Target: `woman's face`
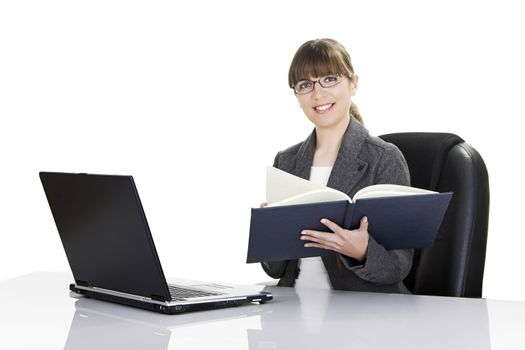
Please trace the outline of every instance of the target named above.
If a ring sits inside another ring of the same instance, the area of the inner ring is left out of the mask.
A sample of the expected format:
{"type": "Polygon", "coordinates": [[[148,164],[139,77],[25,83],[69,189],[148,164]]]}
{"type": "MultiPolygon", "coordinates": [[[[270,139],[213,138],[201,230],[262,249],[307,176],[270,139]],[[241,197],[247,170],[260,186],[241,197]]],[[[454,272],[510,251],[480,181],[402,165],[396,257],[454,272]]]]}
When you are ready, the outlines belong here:
{"type": "MultiPolygon", "coordinates": [[[[355,94],[357,90],[357,77],[355,74],[352,79],[342,75],[340,82],[334,86],[324,88],[318,82],[314,84],[314,89],[310,92],[304,95],[296,94],[299,103],[304,113],[313,124],[318,128],[332,128],[348,121],[350,107],[352,102],[351,99],[355,94]]],[[[323,77],[308,77],[313,83],[323,77]]]]}

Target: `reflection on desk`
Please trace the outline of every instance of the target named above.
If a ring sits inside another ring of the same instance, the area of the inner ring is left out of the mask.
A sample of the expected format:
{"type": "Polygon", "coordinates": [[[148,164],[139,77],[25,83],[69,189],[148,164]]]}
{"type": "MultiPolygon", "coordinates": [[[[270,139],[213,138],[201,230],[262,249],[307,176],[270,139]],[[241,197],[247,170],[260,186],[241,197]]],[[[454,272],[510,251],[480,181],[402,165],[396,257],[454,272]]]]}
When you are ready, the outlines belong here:
{"type": "Polygon", "coordinates": [[[246,328],[260,328],[260,322],[258,318],[261,308],[257,305],[183,314],[174,316],[163,315],[119,305],[105,303],[95,300],[82,298],[75,302],[75,312],[67,340],[64,349],[150,349],[154,350],[198,348],[221,348],[228,349],[247,348],[246,328]]]}
{"type": "Polygon", "coordinates": [[[301,291],[301,298],[296,294],[294,288],[268,288],[280,297],[278,302],[260,306],[188,314],[169,318],[165,316],[82,298],[75,303],[76,310],[66,344],[65,349],[144,348],[162,350],[171,348],[186,348],[191,345],[196,348],[217,348],[217,344],[226,344],[225,348],[241,345],[247,335],[248,349],[344,349],[353,348],[378,349],[393,346],[405,349],[490,349],[490,340],[486,300],[467,300],[440,298],[420,299],[416,297],[362,293],[326,292],[319,290],[301,291]],[[322,308],[304,305],[305,300],[312,303],[324,298],[322,308]]]}
{"type": "Polygon", "coordinates": [[[263,305],[258,304],[170,316],[80,297],[76,300],[66,292],[70,277],[66,274],[37,273],[6,281],[0,281],[0,324],[2,331],[0,335],[0,348],[28,348],[35,347],[75,349],[210,349],[384,349],[523,349],[525,344],[525,337],[522,332],[525,325],[525,303],[496,301],[481,299],[469,299],[331,291],[310,289],[297,291],[291,288],[265,287],[274,294],[274,301],[263,305]],[[30,294],[35,301],[34,282],[42,288],[41,303],[26,303],[30,294]]]}
{"type": "Polygon", "coordinates": [[[272,312],[261,316],[261,330],[248,330],[250,349],[263,349],[269,347],[277,349],[290,349],[294,348],[309,349],[382,349],[390,348],[403,349],[490,349],[490,340],[486,300],[467,300],[367,293],[329,292],[324,301],[324,307],[318,308],[316,314],[310,313],[311,306],[322,292],[313,290],[299,291],[299,299],[294,290],[290,290],[282,307],[272,304],[272,312]],[[304,300],[308,300],[311,304],[303,305],[304,300]]]}

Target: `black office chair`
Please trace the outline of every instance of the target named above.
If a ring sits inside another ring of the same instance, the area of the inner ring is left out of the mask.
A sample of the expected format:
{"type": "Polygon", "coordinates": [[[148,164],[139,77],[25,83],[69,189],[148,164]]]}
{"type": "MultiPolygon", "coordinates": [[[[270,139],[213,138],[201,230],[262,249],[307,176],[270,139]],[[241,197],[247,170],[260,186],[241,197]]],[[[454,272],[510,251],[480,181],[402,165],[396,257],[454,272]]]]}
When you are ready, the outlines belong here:
{"type": "Polygon", "coordinates": [[[478,152],[456,135],[447,133],[398,133],[379,136],[384,140],[394,144],[403,152],[409,167],[412,186],[440,192],[455,192],[446,213],[433,247],[415,250],[412,270],[404,282],[409,289],[415,294],[463,297],[481,297],[485,261],[489,210],[489,187],[487,170],[483,160],[478,152]]]}

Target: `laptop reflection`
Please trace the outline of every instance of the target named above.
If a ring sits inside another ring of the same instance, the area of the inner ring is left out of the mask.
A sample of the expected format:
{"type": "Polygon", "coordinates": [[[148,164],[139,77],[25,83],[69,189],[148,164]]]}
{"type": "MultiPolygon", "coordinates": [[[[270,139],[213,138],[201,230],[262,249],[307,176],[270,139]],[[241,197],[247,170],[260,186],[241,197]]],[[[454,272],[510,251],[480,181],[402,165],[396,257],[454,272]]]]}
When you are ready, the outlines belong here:
{"type": "MultiPolygon", "coordinates": [[[[215,344],[226,344],[234,339],[237,344],[239,339],[248,346],[246,335],[246,328],[260,328],[260,314],[267,308],[256,304],[241,307],[220,309],[175,315],[164,315],[126,306],[100,301],[83,297],[79,297],[75,303],[75,311],[64,348],[68,350],[87,349],[139,349],[162,350],[190,345],[211,346],[215,344]]],[[[71,293],[74,298],[79,295],[71,293]]]]}

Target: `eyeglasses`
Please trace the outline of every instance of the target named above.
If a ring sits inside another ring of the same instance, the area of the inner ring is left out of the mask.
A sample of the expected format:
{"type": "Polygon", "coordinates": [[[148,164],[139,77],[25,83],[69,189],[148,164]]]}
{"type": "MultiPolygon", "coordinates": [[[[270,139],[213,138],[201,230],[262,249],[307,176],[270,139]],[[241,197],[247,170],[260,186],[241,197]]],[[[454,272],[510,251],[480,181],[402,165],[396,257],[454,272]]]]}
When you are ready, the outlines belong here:
{"type": "Polygon", "coordinates": [[[314,90],[315,84],[318,83],[321,87],[325,88],[332,87],[340,83],[344,76],[340,74],[333,74],[320,77],[317,81],[305,80],[298,81],[298,82],[292,86],[296,94],[303,95],[309,93],[314,90]]]}

